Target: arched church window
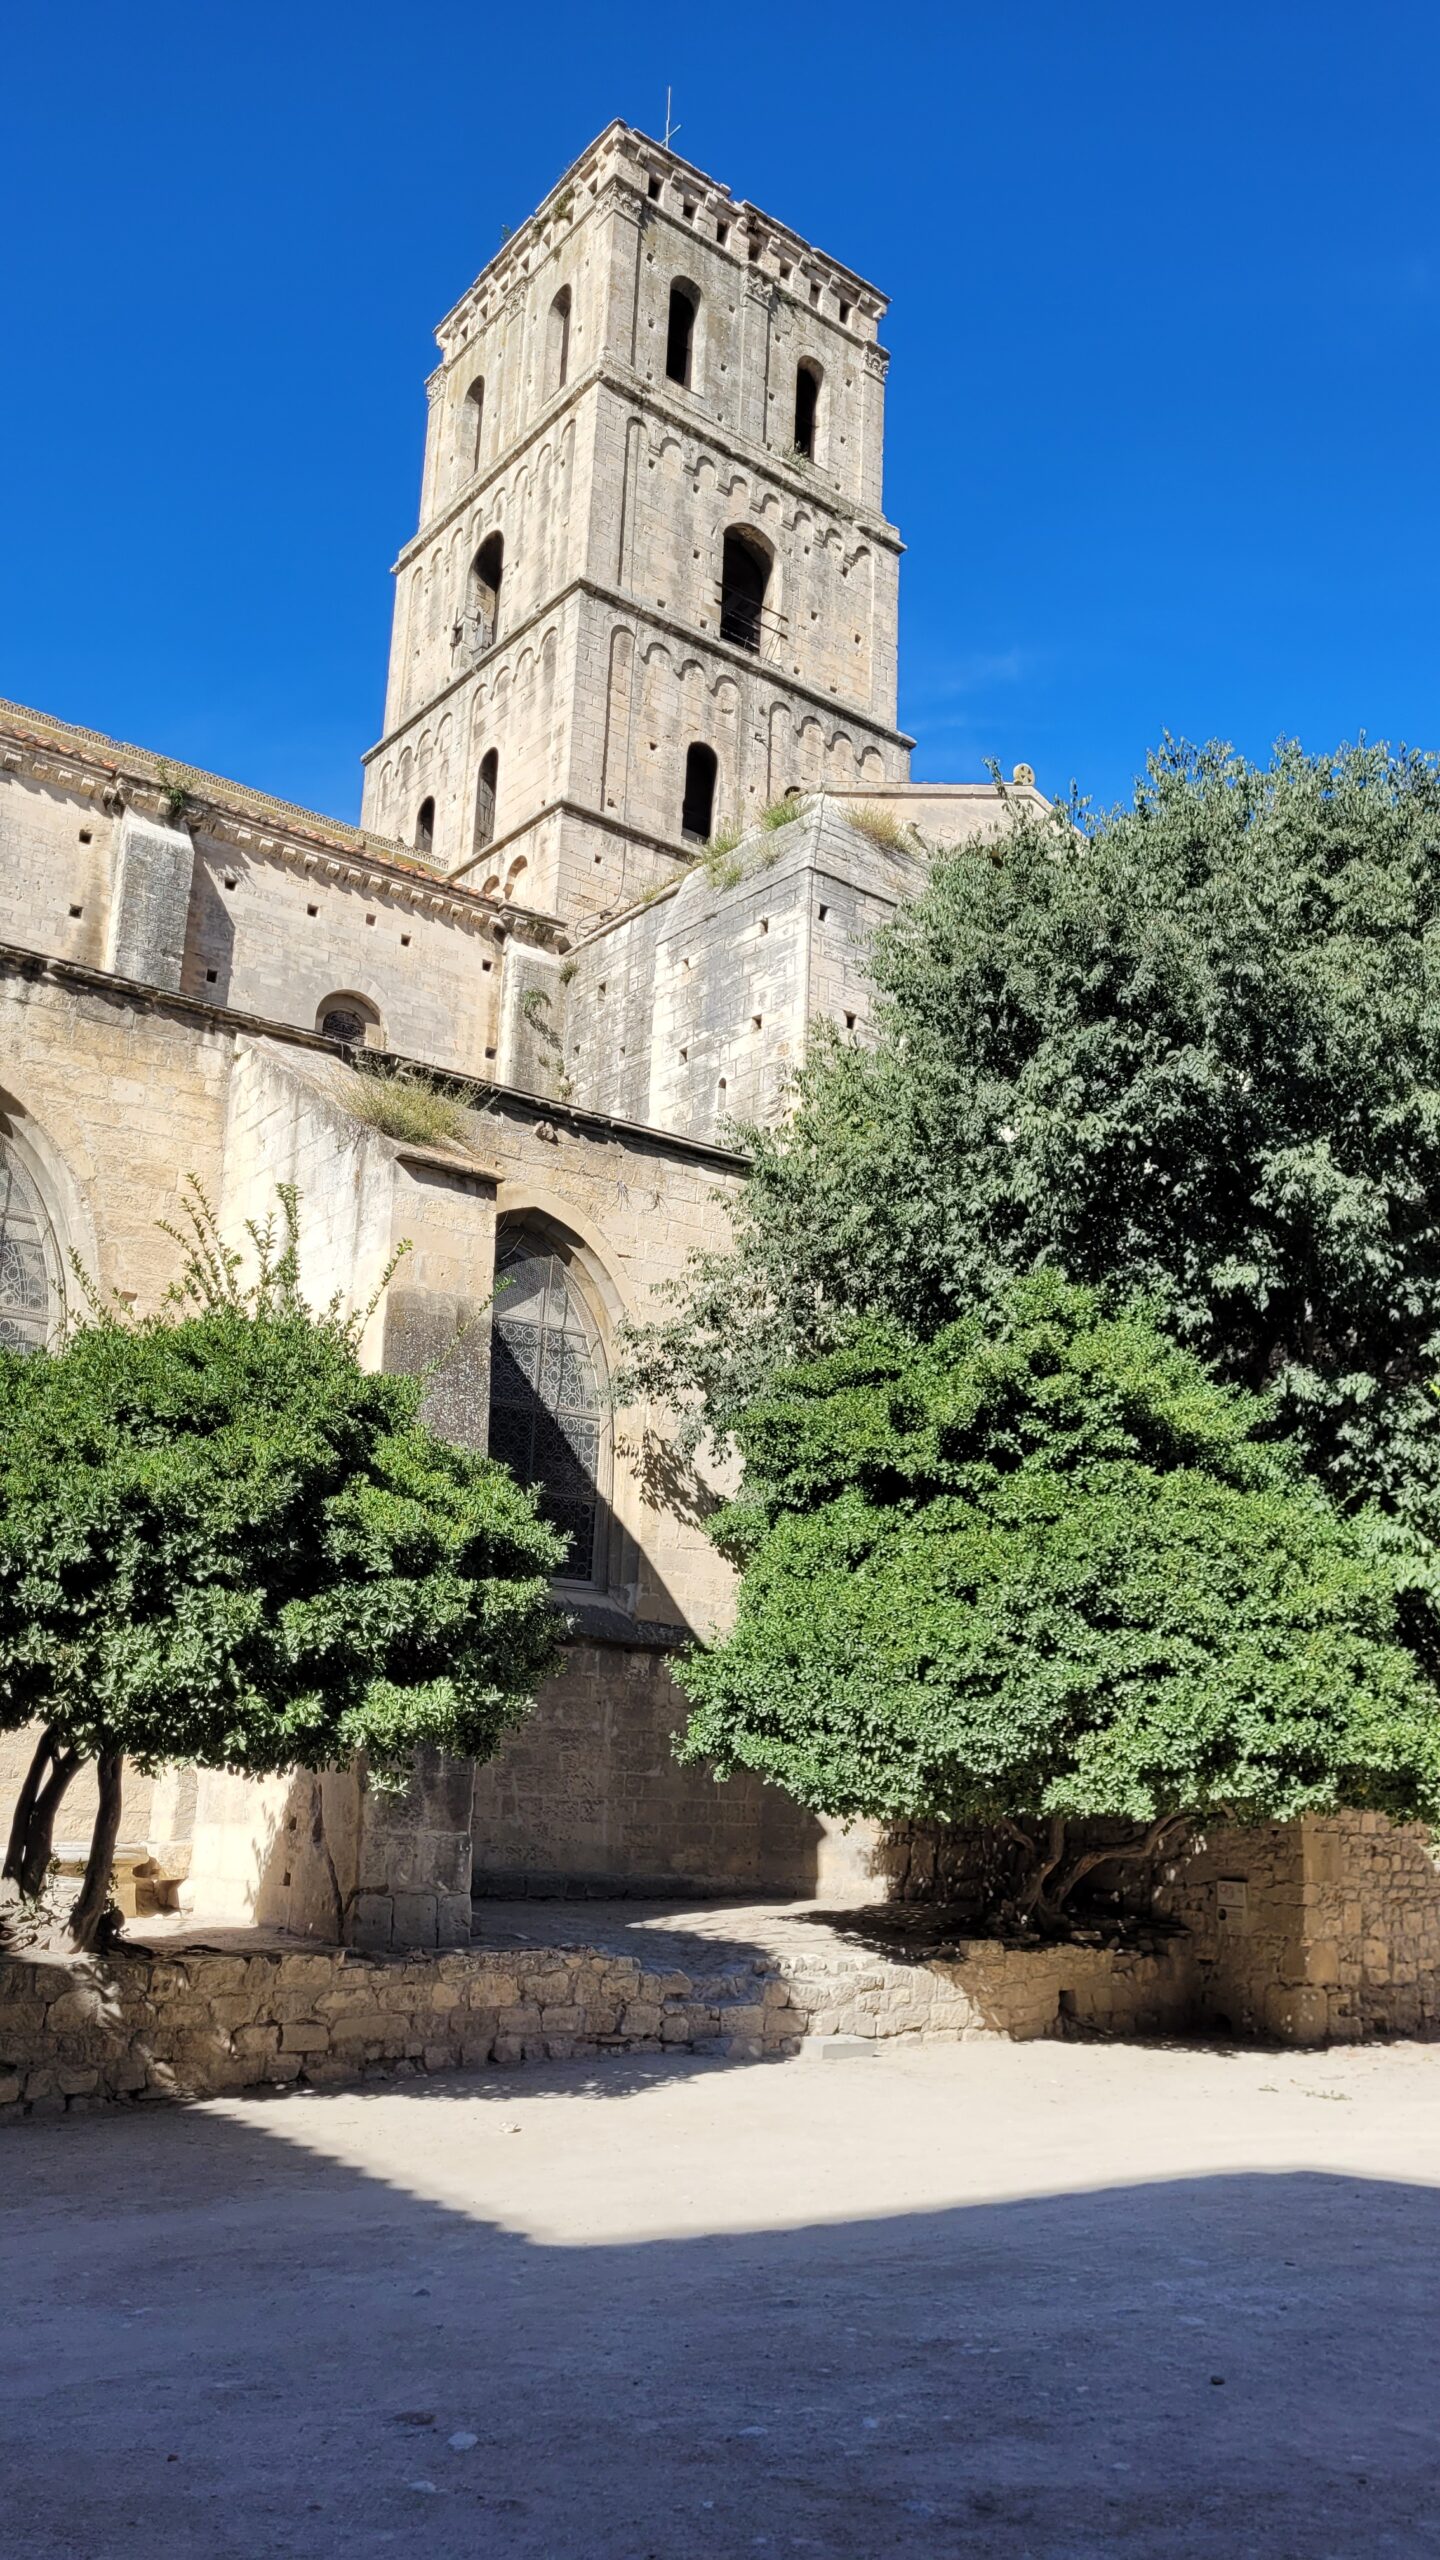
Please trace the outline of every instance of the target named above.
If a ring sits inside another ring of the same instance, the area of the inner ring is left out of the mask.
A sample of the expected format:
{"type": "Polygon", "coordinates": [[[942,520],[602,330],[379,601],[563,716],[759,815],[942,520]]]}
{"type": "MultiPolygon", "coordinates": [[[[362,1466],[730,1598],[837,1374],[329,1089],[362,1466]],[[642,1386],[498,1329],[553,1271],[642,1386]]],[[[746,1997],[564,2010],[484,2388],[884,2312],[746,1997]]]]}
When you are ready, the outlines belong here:
{"type": "Polygon", "coordinates": [[[25,1354],[44,1347],[50,1332],[54,1311],[47,1259],[47,1225],[39,1199],[9,1149],[0,1142],[0,1347],[25,1354]]]}
{"type": "Polygon", "coordinates": [[[547,346],[547,395],[556,392],[565,385],[568,375],[572,299],[570,287],[564,286],[555,296],[550,307],[547,346]]]}
{"type": "Polygon", "coordinates": [[[491,1364],[489,1451],[538,1495],[541,1512],[567,1539],[563,1576],[582,1581],[602,1579],[598,1556],[603,1507],[604,1416],[598,1346],[564,1260],[537,1235],[522,1232],[502,1248],[497,1264],[491,1364]]]}
{"type": "Polygon", "coordinates": [[[435,803],[433,797],[427,796],[421,803],[417,815],[415,833],[415,850],[426,855],[434,853],[435,803]]]}
{"type": "Polygon", "coordinates": [[[383,1031],[377,1010],[367,999],[351,993],[337,993],[326,998],[317,1010],[316,1028],[322,1037],[352,1045],[383,1046],[383,1031]]]}
{"type": "Polygon", "coordinates": [[[687,388],[691,387],[695,324],[699,301],[698,289],[683,281],[678,280],[671,285],[669,298],[665,371],[667,379],[687,388]]]}
{"type": "Polygon", "coordinates": [[[714,799],[718,765],[715,751],[704,743],[693,743],[687,750],[681,821],[682,834],[688,841],[706,843],[713,830],[714,799]]]}
{"type": "Polygon", "coordinates": [[[479,465],[484,412],[485,386],[483,377],[477,377],[470,385],[465,396],[461,446],[464,467],[467,474],[473,474],[479,465]]]}
{"type": "Polygon", "coordinates": [[[473,653],[478,656],[491,646],[497,637],[504,563],[504,538],[499,532],[492,532],[482,543],[476,553],[470,571],[467,600],[468,635],[473,653]]]}
{"type": "Polygon", "coordinates": [[[490,845],[496,830],[496,812],[498,788],[498,750],[490,748],[481,759],[477,779],[472,852],[479,853],[490,845]]]}
{"type": "Polygon", "coordinates": [[[820,368],[810,360],[802,360],[797,368],[794,421],[794,446],[798,455],[813,459],[816,452],[819,405],[822,378],[820,368]]]}
{"type": "Polygon", "coordinates": [[[733,528],[724,534],[722,558],[720,637],[756,653],[760,647],[763,609],[770,576],[770,559],[754,539],[742,531],[733,528]]]}

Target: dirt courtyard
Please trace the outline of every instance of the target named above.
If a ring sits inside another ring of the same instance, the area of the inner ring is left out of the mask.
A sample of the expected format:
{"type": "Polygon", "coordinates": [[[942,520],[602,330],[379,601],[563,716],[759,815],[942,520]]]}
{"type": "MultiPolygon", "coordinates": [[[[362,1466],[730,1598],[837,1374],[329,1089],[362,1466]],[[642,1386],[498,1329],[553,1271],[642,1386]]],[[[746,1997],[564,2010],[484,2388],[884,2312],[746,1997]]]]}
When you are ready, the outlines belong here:
{"type": "Polygon", "coordinates": [[[1440,2553],[1440,2048],[1400,2046],[1314,2053],[995,2043],[755,2065],[622,2059],[23,2125],[0,2137],[0,2248],[6,2309],[0,2424],[2,2546],[35,2560],[423,2554],[441,2560],[730,2560],[731,2555],[985,2554],[1007,2559],[1311,2560],[1440,2553]]]}

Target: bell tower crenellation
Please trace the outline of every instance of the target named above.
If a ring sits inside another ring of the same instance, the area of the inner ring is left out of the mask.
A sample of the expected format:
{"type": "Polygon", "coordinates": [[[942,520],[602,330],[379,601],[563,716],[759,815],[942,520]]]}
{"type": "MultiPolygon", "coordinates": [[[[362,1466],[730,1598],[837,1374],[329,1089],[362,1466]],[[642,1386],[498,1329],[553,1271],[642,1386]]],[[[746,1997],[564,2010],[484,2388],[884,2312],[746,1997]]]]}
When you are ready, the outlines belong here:
{"type": "Polygon", "coordinates": [[[440,325],[441,363],[431,378],[419,532],[400,557],[384,736],[367,759],[364,823],[411,843],[423,808],[438,860],[472,886],[578,920],[613,911],[673,876],[698,843],[792,791],[904,781],[910,743],[895,730],[898,537],[882,514],[884,355],[877,338],[884,300],[863,280],[657,144],[616,122],[581,157],[440,325]]]}

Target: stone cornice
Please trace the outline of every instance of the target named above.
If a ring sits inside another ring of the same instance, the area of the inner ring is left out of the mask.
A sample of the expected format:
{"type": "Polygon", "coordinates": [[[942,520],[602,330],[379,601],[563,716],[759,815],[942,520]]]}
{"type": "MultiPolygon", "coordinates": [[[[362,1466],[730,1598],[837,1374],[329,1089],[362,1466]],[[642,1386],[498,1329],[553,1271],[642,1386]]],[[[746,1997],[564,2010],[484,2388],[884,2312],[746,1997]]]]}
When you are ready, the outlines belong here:
{"type": "Polygon", "coordinates": [[[601,356],[551,401],[529,429],[508,447],[504,457],[475,474],[402,546],[391,567],[398,578],[430,544],[443,539],[457,521],[572,409],[577,410],[584,395],[594,388],[606,389],[744,468],[760,471],[796,498],[823,509],[900,558],[906,547],[890,520],[848,500],[840,485],[814,467],[805,472],[788,457],[741,436],[634,373],[613,356],[601,356]]]}
{"type": "MultiPolygon", "coordinates": [[[[776,266],[762,270],[784,291],[777,267],[787,264],[805,280],[829,285],[873,326],[887,308],[887,297],[870,282],[746,199],[736,200],[729,189],[660,143],[616,119],[581,153],[440,322],[435,335],[447,356],[456,351],[448,342],[467,332],[489,305],[502,302],[529,283],[534,263],[552,252],[558,225],[574,222],[574,198],[587,185],[598,189],[602,175],[627,188],[649,215],[669,210],[647,197],[650,179],[678,188],[683,202],[727,225],[736,248],[709,238],[708,247],[744,272],[750,267],[749,246],[755,240],[776,266]]],[[[673,217],[682,232],[694,229],[680,216],[673,217]]]]}
{"type": "MultiPolygon", "coordinates": [[[[829,693],[823,693],[790,673],[769,672],[764,658],[593,579],[582,576],[567,583],[512,631],[505,633],[484,656],[486,668],[504,663],[504,655],[576,595],[584,595],[636,622],[662,631],[687,648],[704,650],[735,676],[764,677],[782,694],[799,699],[835,724],[862,728],[877,739],[906,750],[914,748],[914,739],[877,719],[874,714],[829,693]]],[[[424,723],[475,678],[478,670],[471,666],[428,697],[424,705],[388,731],[361,757],[366,766],[424,723]]]]}
{"type": "Polygon", "coordinates": [[[99,803],[110,814],[127,805],[157,818],[168,814],[171,791],[185,785],[184,823],[209,841],[279,864],[305,877],[360,889],[367,894],[503,939],[510,933],[545,944],[563,930],[557,917],[488,899],[453,883],[443,870],[397,859],[389,840],[337,827],[332,834],[318,818],[311,828],[289,817],[286,805],[237,790],[233,803],[210,796],[228,786],[192,767],[167,767],[171,780],[163,783],[153,769],[160,760],[88,732],[75,732],[11,704],[0,704],[0,769],[99,803]],[[105,758],[99,750],[113,744],[116,761],[105,758]],[[12,725],[20,721],[40,724],[34,729],[12,725]]]}
{"type": "Polygon", "coordinates": [[[393,841],[195,767],[0,698],[0,766],[66,782],[69,787],[143,807],[151,800],[167,803],[178,792],[188,805],[227,811],[294,836],[425,875],[428,868],[393,841]]]}
{"type": "MultiPolygon", "coordinates": [[[[156,988],[94,967],[0,942],[0,976],[90,990],[101,997],[197,1024],[198,1029],[269,1040],[322,1056],[345,1058],[347,1045],[288,1024],[156,988]]],[[[747,1170],[749,1159],[735,1150],[462,1073],[435,1062],[386,1051],[386,1061],[441,1077],[446,1085],[473,1096],[479,1107],[582,1134],[621,1139],[654,1152],[702,1161],[739,1174],[747,1170]]],[[[436,1158],[458,1173],[467,1169],[462,1159],[436,1158]]],[[[477,1162],[473,1170],[483,1177],[502,1179],[477,1162]]]]}

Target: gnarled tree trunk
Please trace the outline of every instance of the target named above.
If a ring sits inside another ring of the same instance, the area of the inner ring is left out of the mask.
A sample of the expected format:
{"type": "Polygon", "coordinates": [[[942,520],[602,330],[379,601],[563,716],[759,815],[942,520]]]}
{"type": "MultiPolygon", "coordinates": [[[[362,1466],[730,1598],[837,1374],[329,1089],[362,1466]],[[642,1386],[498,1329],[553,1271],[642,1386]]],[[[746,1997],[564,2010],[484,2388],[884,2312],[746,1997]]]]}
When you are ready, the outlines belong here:
{"type": "Polygon", "coordinates": [[[1069,1845],[1067,1817],[1056,1814],[1029,1825],[1008,1819],[1002,1826],[1020,1851],[1012,1908],[1021,1922],[1059,1936],[1069,1925],[1065,1906],[1086,1875],[1106,1864],[1143,1864],[1158,1857],[1166,1847],[1175,1848],[1194,1822],[1192,1815],[1174,1813],[1157,1818],[1148,1828],[1116,1840],[1079,1847],[1069,1845]]]}
{"type": "Polygon", "coordinates": [[[70,1928],[72,1941],[78,1950],[89,1951],[95,1946],[109,1906],[112,1869],[121,1820],[123,1755],[117,1750],[101,1751],[97,1763],[99,1806],[81,1890],[71,1914],[70,1928]]]}
{"type": "Polygon", "coordinates": [[[4,1877],[17,1883],[23,1898],[33,1901],[40,1893],[53,1852],[54,1825],[63,1797],[80,1765],[81,1755],[71,1746],[59,1741],[52,1727],[47,1727],[38,1741],[15,1808],[3,1871],[4,1877]]]}

